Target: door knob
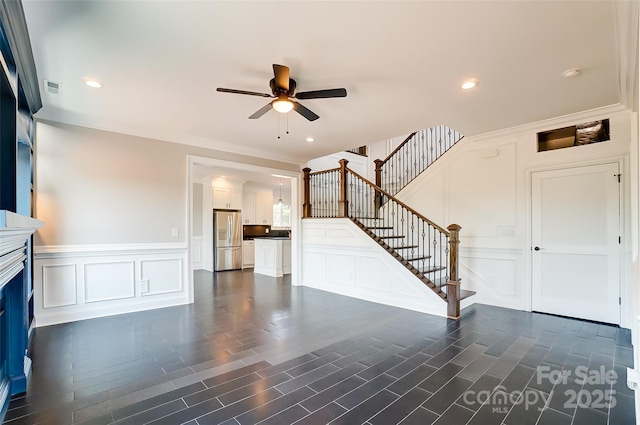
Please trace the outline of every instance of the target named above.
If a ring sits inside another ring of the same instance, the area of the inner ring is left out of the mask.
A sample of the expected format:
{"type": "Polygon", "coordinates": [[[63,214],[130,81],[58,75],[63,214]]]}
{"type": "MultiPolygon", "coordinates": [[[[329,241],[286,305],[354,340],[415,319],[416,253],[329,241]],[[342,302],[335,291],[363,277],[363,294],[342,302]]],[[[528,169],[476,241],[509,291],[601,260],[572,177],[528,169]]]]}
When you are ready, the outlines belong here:
{"type": "Polygon", "coordinates": [[[534,248],[535,251],[539,251],[543,248],[541,248],[537,246],[535,247],[534,248]]]}

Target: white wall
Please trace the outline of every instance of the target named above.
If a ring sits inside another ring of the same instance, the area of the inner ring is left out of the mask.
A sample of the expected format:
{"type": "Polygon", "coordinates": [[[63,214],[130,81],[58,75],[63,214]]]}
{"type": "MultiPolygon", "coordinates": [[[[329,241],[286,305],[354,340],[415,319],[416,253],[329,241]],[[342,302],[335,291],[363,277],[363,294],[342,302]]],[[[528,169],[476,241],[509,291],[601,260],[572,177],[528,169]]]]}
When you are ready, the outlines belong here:
{"type": "MultiPolygon", "coordinates": [[[[45,228],[36,233],[34,240],[35,308],[37,325],[41,325],[191,302],[193,297],[188,248],[189,224],[187,202],[194,187],[188,176],[187,155],[297,172],[300,166],[190,146],[56,123],[36,122],[36,185],[35,216],[45,222],[45,228]],[[177,229],[177,236],[172,236],[172,229],[177,229]]],[[[204,185],[202,203],[204,211],[211,211],[210,189],[204,185]]],[[[202,254],[203,267],[211,255],[204,248],[202,254]]],[[[209,220],[204,216],[203,234],[207,234],[209,220]]]]}
{"type": "Polygon", "coordinates": [[[630,251],[631,247],[629,206],[630,198],[628,186],[629,179],[628,154],[633,141],[630,113],[608,113],[591,114],[555,120],[483,136],[465,138],[396,196],[400,199],[440,225],[446,226],[452,223],[461,225],[460,263],[464,289],[478,290],[475,302],[525,310],[531,310],[530,245],[530,220],[531,172],[605,162],[621,162],[623,166],[623,217],[625,221],[624,252],[622,264],[623,326],[629,327],[631,323],[630,251]],[[547,130],[610,117],[611,141],[584,146],[537,153],[536,133],[547,130]]]}
{"type": "Polygon", "coordinates": [[[337,168],[340,166],[339,161],[342,159],[346,159],[349,161],[347,167],[365,177],[369,175],[370,171],[369,170],[373,164],[371,156],[366,156],[359,155],[349,152],[344,151],[313,159],[309,161],[306,166],[310,168],[314,172],[337,168]]]}
{"type": "Polygon", "coordinates": [[[384,159],[410,135],[406,134],[367,145],[367,157],[345,151],[339,152],[310,160],[306,166],[310,168],[314,172],[338,168],[340,159],[348,159],[347,167],[373,182],[375,182],[375,167],[374,160],[379,159],[384,159]]]}

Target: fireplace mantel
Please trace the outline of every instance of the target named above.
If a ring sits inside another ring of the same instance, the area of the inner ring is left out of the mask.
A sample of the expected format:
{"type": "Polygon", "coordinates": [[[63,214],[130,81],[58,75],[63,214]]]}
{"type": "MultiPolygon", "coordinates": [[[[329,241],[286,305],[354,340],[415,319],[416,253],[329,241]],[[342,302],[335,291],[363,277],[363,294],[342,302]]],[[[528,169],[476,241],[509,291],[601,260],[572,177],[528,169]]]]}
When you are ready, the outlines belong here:
{"type": "Polygon", "coordinates": [[[0,210],[0,288],[5,285],[24,268],[24,261],[26,257],[25,249],[27,240],[38,229],[44,226],[43,222],[35,219],[4,210],[0,210]]]}

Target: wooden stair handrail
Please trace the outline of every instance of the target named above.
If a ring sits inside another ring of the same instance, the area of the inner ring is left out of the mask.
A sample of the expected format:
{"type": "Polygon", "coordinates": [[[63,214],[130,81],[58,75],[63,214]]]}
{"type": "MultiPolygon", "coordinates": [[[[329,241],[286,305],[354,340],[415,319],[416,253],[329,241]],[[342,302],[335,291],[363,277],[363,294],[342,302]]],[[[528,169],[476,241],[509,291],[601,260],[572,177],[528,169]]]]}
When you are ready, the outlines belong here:
{"type": "Polygon", "coordinates": [[[336,168],[325,170],[315,172],[311,172],[310,171],[309,176],[313,176],[325,174],[332,172],[340,171],[341,168],[339,167],[337,168],[336,168]]]}
{"type": "Polygon", "coordinates": [[[439,231],[445,235],[449,237],[449,231],[438,225],[410,207],[401,201],[397,199],[372,182],[351,169],[347,168],[347,171],[351,173],[365,182],[371,186],[375,190],[384,196],[391,200],[392,200],[415,215],[422,220],[426,222],[439,231]]]}
{"type": "Polygon", "coordinates": [[[383,160],[382,161],[382,165],[384,164],[401,149],[404,145],[408,143],[411,138],[412,140],[413,136],[418,132],[413,132],[400,144],[383,160]]]}

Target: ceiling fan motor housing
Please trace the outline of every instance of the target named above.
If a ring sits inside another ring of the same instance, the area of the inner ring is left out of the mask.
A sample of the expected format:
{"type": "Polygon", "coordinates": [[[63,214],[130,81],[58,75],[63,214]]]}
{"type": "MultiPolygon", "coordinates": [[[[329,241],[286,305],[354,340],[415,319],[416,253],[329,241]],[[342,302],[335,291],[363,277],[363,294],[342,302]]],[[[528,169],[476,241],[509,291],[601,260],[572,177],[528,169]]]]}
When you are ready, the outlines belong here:
{"type": "Polygon", "coordinates": [[[285,88],[277,87],[276,85],[275,78],[272,78],[269,83],[272,92],[275,97],[280,96],[278,95],[283,94],[289,97],[293,97],[296,87],[296,82],[295,80],[290,78],[289,81],[289,89],[287,90],[283,89],[285,88]]]}

